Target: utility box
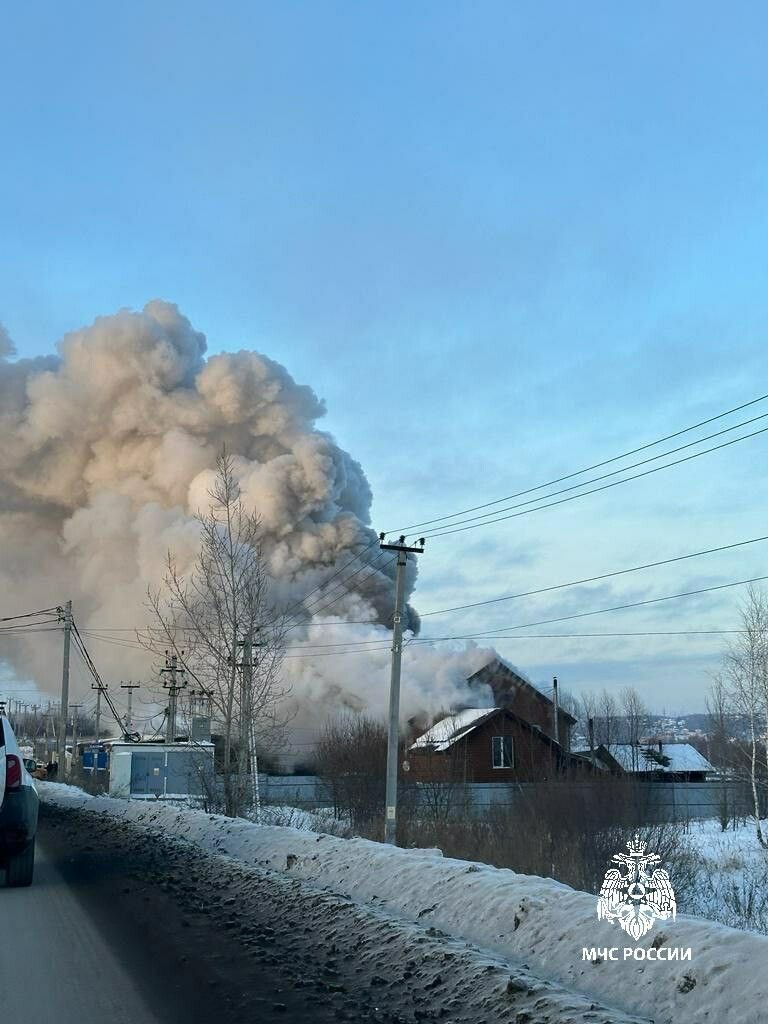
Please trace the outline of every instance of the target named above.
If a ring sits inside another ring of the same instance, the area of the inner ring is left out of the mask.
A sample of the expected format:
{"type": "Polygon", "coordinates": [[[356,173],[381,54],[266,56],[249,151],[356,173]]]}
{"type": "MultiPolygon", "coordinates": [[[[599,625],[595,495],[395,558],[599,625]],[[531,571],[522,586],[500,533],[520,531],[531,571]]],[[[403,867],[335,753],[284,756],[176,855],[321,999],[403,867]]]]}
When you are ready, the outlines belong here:
{"type": "Polygon", "coordinates": [[[174,743],[116,743],[112,745],[110,764],[110,795],[129,799],[187,799],[202,796],[213,783],[213,743],[190,743],[178,742],[174,743]]]}

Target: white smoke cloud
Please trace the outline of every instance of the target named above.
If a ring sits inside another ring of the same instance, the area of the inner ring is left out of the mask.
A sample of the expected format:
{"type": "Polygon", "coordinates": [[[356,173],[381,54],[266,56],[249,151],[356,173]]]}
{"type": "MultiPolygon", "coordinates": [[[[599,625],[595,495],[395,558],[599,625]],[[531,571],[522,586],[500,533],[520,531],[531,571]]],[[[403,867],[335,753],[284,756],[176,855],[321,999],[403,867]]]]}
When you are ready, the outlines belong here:
{"type": "MultiPolygon", "coordinates": [[[[205,504],[217,451],[224,445],[233,454],[244,501],[262,516],[264,551],[278,601],[297,603],[376,537],[370,525],[371,491],[361,466],[316,426],[325,408],[310,387],[297,384],[282,365],[252,350],[206,356],[206,340],[171,303],[152,300],[140,313],[124,310],[63,337],[56,356],[11,361],[14,350],[6,331],[0,328],[0,590],[6,613],[59,604],[71,597],[80,625],[124,629],[144,623],[146,586],[157,584],[168,549],[183,561],[193,557],[196,541],[193,513],[205,504]]],[[[307,658],[294,651],[285,668],[302,715],[352,706],[384,712],[388,678],[389,653],[307,658]]],[[[389,633],[381,624],[392,614],[393,565],[383,563],[378,570],[361,572],[328,610],[318,609],[321,619],[372,620],[372,626],[296,630],[296,644],[387,640],[389,633]]],[[[409,648],[404,668],[403,715],[434,711],[461,698],[464,679],[490,656],[474,649],[452,655],[423,645],[409,648]]],[[[55,696],[59,666],[41,638],[5,638],[1,653],[19,674],[55,696]]],[[[135,678],[150,670],[142,653],[117,646],[91,646],[106,679],[135,678]]],[[[409,608],[409,624],[417,629],[418,616],[409,608]]],[[[408,579],[408,594],[415,585],[415,565],[408,579]]],[[[343,574],[347,576],[364,563],[358,560],[343,574]]]]}

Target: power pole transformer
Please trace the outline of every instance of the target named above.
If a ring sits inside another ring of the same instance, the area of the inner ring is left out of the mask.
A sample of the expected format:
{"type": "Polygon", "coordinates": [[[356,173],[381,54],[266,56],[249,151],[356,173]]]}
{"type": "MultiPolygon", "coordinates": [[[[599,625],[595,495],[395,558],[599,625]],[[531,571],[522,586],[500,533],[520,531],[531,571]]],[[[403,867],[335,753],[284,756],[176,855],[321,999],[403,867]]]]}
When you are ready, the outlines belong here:
{"type": "Polygon", "coordinates": [[[177,699],[179,691],[186,686],[185,675],[185,670],[178,667],[178,656],[174,654],[166,658],[166,667],[161,670],[161,674],[169,676],[171,682],[164,682],[163,686],[169,691],[169,702],[166,732],[166,743],[174,742],[176,733],[177,699]],[[180,678],[182,682],[176,682],[180,678]]]}
{"type": "Polygon", "coordinates": [[[408,554],[422,554],[424,550],[424,538],[419,539],[417,546],[408,546],[404,535],[394,544],[384,543],[385,533],[380,533],[380,549],[397,552],[396,586],[393,622],[393,636],[390,689],[386,781],[384,841],[392,845],[396,843],[398,775],[399,717],[402,645],[402,621],[405,599],[405,576],[408,554]]]}

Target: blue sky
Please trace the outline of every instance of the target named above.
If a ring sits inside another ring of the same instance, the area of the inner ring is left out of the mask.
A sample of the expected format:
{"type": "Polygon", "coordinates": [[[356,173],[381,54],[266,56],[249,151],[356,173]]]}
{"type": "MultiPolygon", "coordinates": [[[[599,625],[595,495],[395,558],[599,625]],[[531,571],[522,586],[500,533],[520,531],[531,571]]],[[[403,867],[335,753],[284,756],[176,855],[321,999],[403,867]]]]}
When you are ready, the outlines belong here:
{"type": "MultiPolygon", "coordinates": [[[[0,316],[23,355],[49,351],[64,332],[123,306],[138,307],[156,295],[176,302],[216,349],[255,346],[281,362],[328,401],[327,427],[363,463],[375,493],[375,526],[388,529],[498,497],[636,445],[764,392],[768,215],[768,13],[762,4],[454,3],[135,3],[18,4],[0,13],[0,316]]],[[[433,542],[423,560],[417,604],[425,609],[548,584],[765,533],[765,439],[757,438],[678,468],[551,511],[433,542]]],[[[538,679],[556,673],[571,687],[636,684],[657,707],[699,710],[718,643],[706,640],[508,642],[499,649],[538,679]]],[[[471,630],[557,614],[562,606],[594,607],[756,575],[768,562],[759,544],[745,553],[715,556],[582,592],[444,620],[439,627],[471,630]]],[[[737,594],[730,592],[699,603],[600,618],[605,630],[734,625],[737,594]]]]}

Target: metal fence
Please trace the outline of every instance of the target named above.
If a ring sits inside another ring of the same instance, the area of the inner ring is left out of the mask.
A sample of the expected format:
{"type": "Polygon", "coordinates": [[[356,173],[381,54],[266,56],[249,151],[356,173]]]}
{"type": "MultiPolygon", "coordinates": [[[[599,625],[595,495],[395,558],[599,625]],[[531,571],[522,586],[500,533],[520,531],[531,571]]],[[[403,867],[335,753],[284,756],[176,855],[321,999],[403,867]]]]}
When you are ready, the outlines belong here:
{"type": "Polygon", "coordinates": [[[317,776],[309,775],[275,775],[259,774],[259,784],[261,800],[266,804],[292,806],[310,809],[333,806],[333,799],[331,788],[317,776]]]}
{"type": "MultiPolygon", "coordinates": [[[[481,816],[502,808],[521,809],[552,798],[553,794],[600,798],[601,782],[565,782],[559,783],[441,783],[416,784],[413,788],[412,797],[416,808],[435,811],[446,817],[481,816]]],[[[720,817],[725,812],[730,818],[751,814],[751,796],[746,782],[731,780],[714,780],[705,782],[634,782],[630,791],[632,802],[640,817],[649,823],[680,822],[720,817]]]]}

